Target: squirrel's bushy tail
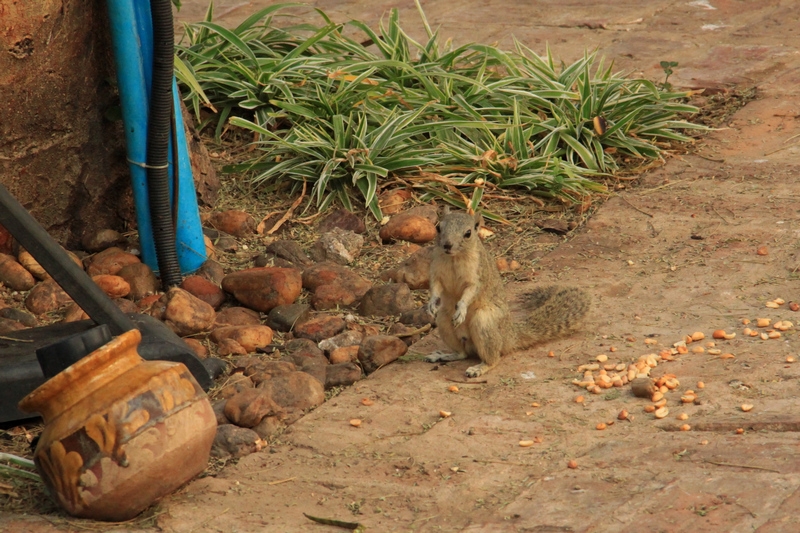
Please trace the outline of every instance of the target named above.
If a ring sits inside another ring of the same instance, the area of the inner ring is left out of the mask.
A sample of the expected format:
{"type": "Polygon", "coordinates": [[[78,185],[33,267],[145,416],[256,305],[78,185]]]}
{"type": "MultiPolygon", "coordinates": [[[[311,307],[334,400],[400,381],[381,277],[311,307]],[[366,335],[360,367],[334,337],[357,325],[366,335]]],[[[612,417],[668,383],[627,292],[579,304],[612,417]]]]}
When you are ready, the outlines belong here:
{"type": "Polygon", "coordinates": [[[517,327],[517,344],[516,349],[523,349],[568,335],[581,327],[589,310],[591,301],[589,294],[580,289],[572,287],[547,286],[536,288],[522,297],[524,307],[529,313],[526,321],[517,327]]]}

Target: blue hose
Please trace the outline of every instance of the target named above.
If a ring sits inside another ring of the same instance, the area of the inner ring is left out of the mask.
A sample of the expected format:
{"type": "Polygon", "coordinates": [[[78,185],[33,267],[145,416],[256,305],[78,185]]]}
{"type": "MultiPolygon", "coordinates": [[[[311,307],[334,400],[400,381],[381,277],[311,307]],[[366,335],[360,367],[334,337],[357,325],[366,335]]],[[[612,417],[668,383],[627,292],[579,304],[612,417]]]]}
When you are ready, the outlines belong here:
{"type": "MultiPolygon", "coordinates": [[[[153,32],[150,3],[142,0],[107,0],[112,40],[130,168],[142,257],[143,261],[155,271],[160,271],[151,216],[151,192],[147,177],[149,109],[153,59],[153,32]]],[[[184,274],[196,271],[206,259],[205,249],[192,173],[176,84],[173,78],[173,97],[177,139],[177,162],[179,173],[179,189],[175,232],[175,246],[179,268],[184,274]]],[[[173,157],[171,145],[168,156],[169,164],[168,175],[172,175],[173,157]]],[[[169,193],[171,197],[176,194],[169,179],[169,193]]],[[[166,198],[167,205],[171,205],[171,199],[166,198]]]]}

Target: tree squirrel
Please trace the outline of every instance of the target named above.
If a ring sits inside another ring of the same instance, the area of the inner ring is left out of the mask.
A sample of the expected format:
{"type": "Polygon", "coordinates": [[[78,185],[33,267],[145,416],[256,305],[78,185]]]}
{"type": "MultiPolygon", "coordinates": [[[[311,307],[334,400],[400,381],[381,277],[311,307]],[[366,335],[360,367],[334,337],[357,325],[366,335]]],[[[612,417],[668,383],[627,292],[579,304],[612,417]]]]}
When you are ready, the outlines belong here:
{"type": "Polygon", "coordinates": [[[454,361],[476,356],[483,362],[466,370],[467,377],[478,377],[497,365],[503,355],[563,336],[574,331],[581,325],[590,307],[590,296],[581,289],[554,286],[538,287],[525,296],[525,308],[530,312],[524,324],[513,323],[506,295],[498,269],[478,236],[482,217],[461,212],[450,213],[446,211],[437,228],[437,233],[430,271],[430,300],[427,308],[436,321],[441,338],[454,353],[433,353],[426,357],[427,362],[454,361]]]}

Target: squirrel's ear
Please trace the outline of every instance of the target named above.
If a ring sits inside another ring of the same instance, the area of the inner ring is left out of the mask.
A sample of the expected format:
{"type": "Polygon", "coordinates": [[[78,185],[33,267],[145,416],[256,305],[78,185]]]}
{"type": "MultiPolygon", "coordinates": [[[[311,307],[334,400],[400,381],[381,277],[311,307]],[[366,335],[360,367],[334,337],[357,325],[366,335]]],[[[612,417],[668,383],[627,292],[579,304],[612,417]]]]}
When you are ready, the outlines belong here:
{"type": "Polygon", "coordinates": [[[442,212],[442,216],[447,216],[449,213],[450,215],[450,206],[446,204],[443,208],[442,212]]]}
{"type": "Polygon", "coordinates": [[[474,215],[475,227],[476,229],[482,225],[483,219],[480,213],[475,211],[474,215]]]}

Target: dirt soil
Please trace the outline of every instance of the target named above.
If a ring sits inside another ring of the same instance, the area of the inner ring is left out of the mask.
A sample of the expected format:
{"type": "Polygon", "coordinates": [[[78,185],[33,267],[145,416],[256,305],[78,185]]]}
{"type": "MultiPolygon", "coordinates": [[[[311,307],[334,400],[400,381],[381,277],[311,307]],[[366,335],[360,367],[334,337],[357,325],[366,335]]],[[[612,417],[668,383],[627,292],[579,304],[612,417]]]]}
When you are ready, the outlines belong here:
{"type": "MultiPolygon", "coordinates": [[[[800,300],[800,164],[800,103],[800,14],[794,1],[685,0],[532,2],[464,0],[456,11],[444,0],[424,3],[431,22],[456,39],[509,43],[512,34],[541,52],[548,41],[556,56],[569,61],[595,46],[620,67],[656,80],[663,79],[660,60],[680,62],[670,81],[680,87],[707,87],[713,92],[756,87],[756,97],[685,154],[674,154],[635,183],[627,182],[578,229],[544,257],[522,258],[525,270],[535,270],[534,282],[508,282],[512,296],[540,282],[582,286],[594,295],[594,307],[583,333],[508,357],[484,379],[462,384],[467,361],[435,366],[410,357],[377,371],[295,423],[272,447],[191,483],[158,504],[149,521],[121,526],[129,531],[198,532],[335,532],[343,529],[310,522],[303,514],[361,523],[370,531],[579,532],[800,532],[800,410],[800,344],[795,328],[770,341],[744,335],[741,318],[800,321],[800,313],[789,311],[787,302],[800,300]],[[706,333],[706,343],[717,328],[736,333],[735,339],[715,341],[731,358],[692,352],[655,368],[652,375],[676,374],[680,388],[667,394],[670,415],[660,421],[642,410],[651,401],[633,397],[628,387],[590,394],[573,385],[578,366],[606,353],[610,362],[628,363],[644,354],[657,352],[697,330],[706,333]],[[699,404],[681,404],[679,396],[689,388],[698,392],[699,404]],[[764,306],[776,297],[787,301],[776,310],[764,306]],[[627,420],[616,420],[623,408],[633,415],[627,420]],[[349,426],[352,418],[364,420],[359,428],[349,426]],[[542,440],[523,448],[520,440],[542,440]]],[[[397,2],[315,1],[339,20],[354,16],[372,22],[397,2]]],[[[88,524],[34,517],[0,517],[1,531],[84,531],[88,524]]],[[[270,2],[230,1],[215,4],[229,26],[270,2]]],[[[206,5],[185,0],[182,18],[199,19],[206,5]]],[[[417,355],[439,347],[432,335],[411,349],[417,355]]],[[[402,16],[408,26],[415,25],[413,4],[403,1],[402,16]]]]}

